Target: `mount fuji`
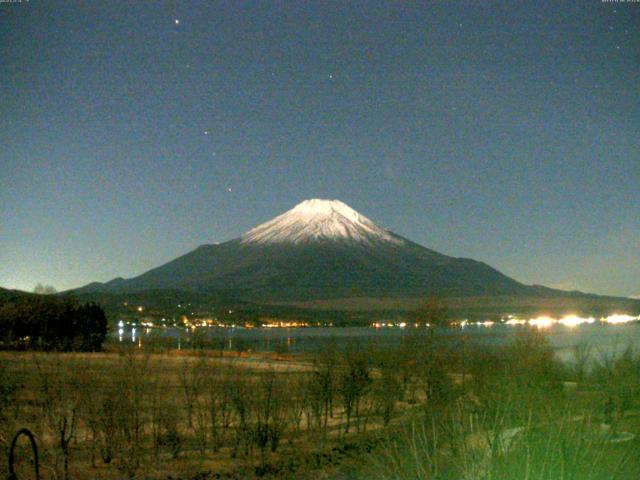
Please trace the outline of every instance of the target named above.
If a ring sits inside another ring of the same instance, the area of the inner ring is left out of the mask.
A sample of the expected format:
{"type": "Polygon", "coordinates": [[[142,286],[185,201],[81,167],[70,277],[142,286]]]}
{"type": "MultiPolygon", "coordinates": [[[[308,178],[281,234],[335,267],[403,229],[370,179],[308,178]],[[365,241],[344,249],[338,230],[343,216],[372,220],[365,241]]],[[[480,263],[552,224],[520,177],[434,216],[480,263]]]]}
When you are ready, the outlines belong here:
{"type": "Polygon", "coordinates": [[[446,297],[450,312],[468,317],[518,312],[522,313],[621,312],[640,313],[640,301],[618,297],[610,297],[552,289],[538,285],[525,285],[476,260],[451,257],[426,248],[383,228],[338,200],[305,200],[288,211],[250,230],[238,238],[220,244],[204,245],[163,265],[130,279],[117,278],[105,283],[94,282],[70,292],[87,300],[97,301],[116,311],[129,302],[143,303],[164,311],[186,301],[201,306],[224,305],[247,312],[271,312],[276,315],[288,314],[298,318],[326,314],[347,316],[364,314],[365,321],[371,314],[415,309],[429,296],[446,297]]]}
{"type": "Polygon", "coordinates": [[[140,294],[144,292],[187,292],[210,295],[221,294],[245,301],[259,303],[293,303],[339,301],[346,299],[395,299],[424,298],[429,296],[477,298],[567,297],[604,298],[577,292],[566,292],[539,286],[529,286],[512,279],[486,264],[472,259],[451,257],[426,248],[383,228],[342,202],[335,200],[311,199],[225,243],[204,245],[163,265],[130,279],[118,278],[105,283],[92,283],[74,291],[78,294],[140,294]]]}

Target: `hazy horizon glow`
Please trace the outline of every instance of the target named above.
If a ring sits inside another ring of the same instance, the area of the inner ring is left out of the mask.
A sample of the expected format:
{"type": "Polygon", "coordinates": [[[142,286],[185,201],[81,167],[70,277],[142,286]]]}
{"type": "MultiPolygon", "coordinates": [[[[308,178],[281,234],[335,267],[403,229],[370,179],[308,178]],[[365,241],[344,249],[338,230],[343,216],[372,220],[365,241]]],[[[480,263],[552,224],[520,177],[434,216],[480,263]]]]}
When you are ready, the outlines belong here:
{"type": "Polygon", "coordinates": [[[640,3],[526,1],[522,2],[478,2],[394,3],[369,0],[349,2],[125,2],[38,2],[0,3],[0,90],[3,122],[0,131],[0,287],[32,290],[38,282],[64,290],[92,282],[139,275],[201,245],[232,239],[309,198],[337,198],[383,227],[444,254],[481,260],[523,283],[622,296],[640,296],[640,15],[640,3]]]}

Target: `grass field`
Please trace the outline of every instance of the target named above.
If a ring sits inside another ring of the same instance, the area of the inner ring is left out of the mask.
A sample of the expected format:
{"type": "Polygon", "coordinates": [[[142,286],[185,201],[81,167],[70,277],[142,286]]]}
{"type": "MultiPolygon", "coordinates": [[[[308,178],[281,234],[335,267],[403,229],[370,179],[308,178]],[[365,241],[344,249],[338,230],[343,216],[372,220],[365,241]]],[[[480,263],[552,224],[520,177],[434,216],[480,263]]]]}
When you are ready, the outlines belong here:
{"type": "MultiPolygon", "coordinates": [[[[120,478],[234,478],[523,479],[584,479],[639,478],[640,388],[640,356],[630,348],[620,359],[604,359],[594,367],[558,364],[543,336],[531,331],[521,335],[509,346],[488,350],[444,350],[428,334],[416,335],[394,350],[377,350],[371,347],[340,352],[327,348],[321,353],[282,357],[275,355],[224,355],[209,351],[153,352],[134,349],[95,354],[0,352],[0,437],[3,465],[11,436],[19,427],[28,426],[38,437],[43,478],[113,479],[120,478]]],[[[29,478],[29,451],[21,443],[17,453],[23,478],[29,478]]]]}

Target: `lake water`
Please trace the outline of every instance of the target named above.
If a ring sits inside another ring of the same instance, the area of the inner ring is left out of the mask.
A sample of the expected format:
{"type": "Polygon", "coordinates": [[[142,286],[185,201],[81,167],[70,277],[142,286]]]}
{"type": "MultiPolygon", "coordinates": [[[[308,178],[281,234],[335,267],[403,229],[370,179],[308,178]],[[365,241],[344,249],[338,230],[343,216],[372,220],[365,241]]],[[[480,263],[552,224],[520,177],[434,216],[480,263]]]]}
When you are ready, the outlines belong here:
{"type": "MultiPolygon", "coordinates": [[[[417,334],[415,328],[385,327],[381,328],[361,327],[250,328],[226,328],[218,327],[191,329],[168,328],[134,329],[126,325],[121,331],[118,340],[122,342],[132,342],[142,345],[158,338],[164,345],[181,349],[187,349],[204,340],[210,349],[294,352],[312,352],[332,346],[339,349],[363,347],[371,345],[381,348],[398,346],[404,336],[417,334]]],[[[599,322],[574,326],[555,324],[539,330],[548,338],[559,359],[570,362],[574,359],[576,345],[588,345],[591,359],[621,354],[630,344],[640,348],[640,321],[614,325],[599,322]]],[[[496,324],[490,327],[472,325],[462,328],[436,329],[435,335],[439,342],[452,346],[461,345],[464,341],[468,347],[479,346],[506,345],[525,329],[533,327],[527,326],[496,324]]]]}

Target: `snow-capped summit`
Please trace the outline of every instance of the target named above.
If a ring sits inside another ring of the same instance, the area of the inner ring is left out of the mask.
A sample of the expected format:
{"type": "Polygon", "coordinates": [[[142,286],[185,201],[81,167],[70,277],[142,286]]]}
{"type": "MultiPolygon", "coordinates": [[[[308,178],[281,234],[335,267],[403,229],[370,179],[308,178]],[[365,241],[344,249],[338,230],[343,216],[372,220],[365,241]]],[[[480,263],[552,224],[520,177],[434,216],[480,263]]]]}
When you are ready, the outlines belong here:
{"type": "Polygon", "coordinates": [[[259,243],[299,243],[323,240],[349,240],[370,243],[374,241],[386,241],[400,244],[404,241],[387,230],[382,228],[341,201],[336,200],[310,199],[300,203],[290,210],[250,230],[241,236],[242,243],[254,242],[259,243]]]}
{"type": "MultiPolygon", "coordinates": [[[[380,308],[393,298],[401,305],[408,298],[418,299],[430,296],[447,297],[495,297],[496,301],[502,298],[511,309],[512,297],[526,297],[525,305],[533,298],[569,299],[571,306],[580,298],[580,294],[525,285],[510,278],[484,263],[471,259],[450,257],[424,247],[382,228],[340,201],[314,199],[302,202],[292,209],[236,238],[217,244],[202,245],[183,255],[133,278],[101,283],[95,282],[73,292],[83,295],[124,294],[140,293],[141,297],[163,302],[168,298],[193,298],[198,302],[229,302],[253,305],[251,312],[268,311],[254,305],[264,303],[274,308],[280,303],[315,301],[335,302],[327,305],[337,309],[380,308]],[[358,299],[358,301],[341,303],[340,299],[358,299]]],[[[592,306],[594,297],[590,295],[582,298],[592,306]]],[[[622,307],[638,309],[638,302],[622,307]]]]}

